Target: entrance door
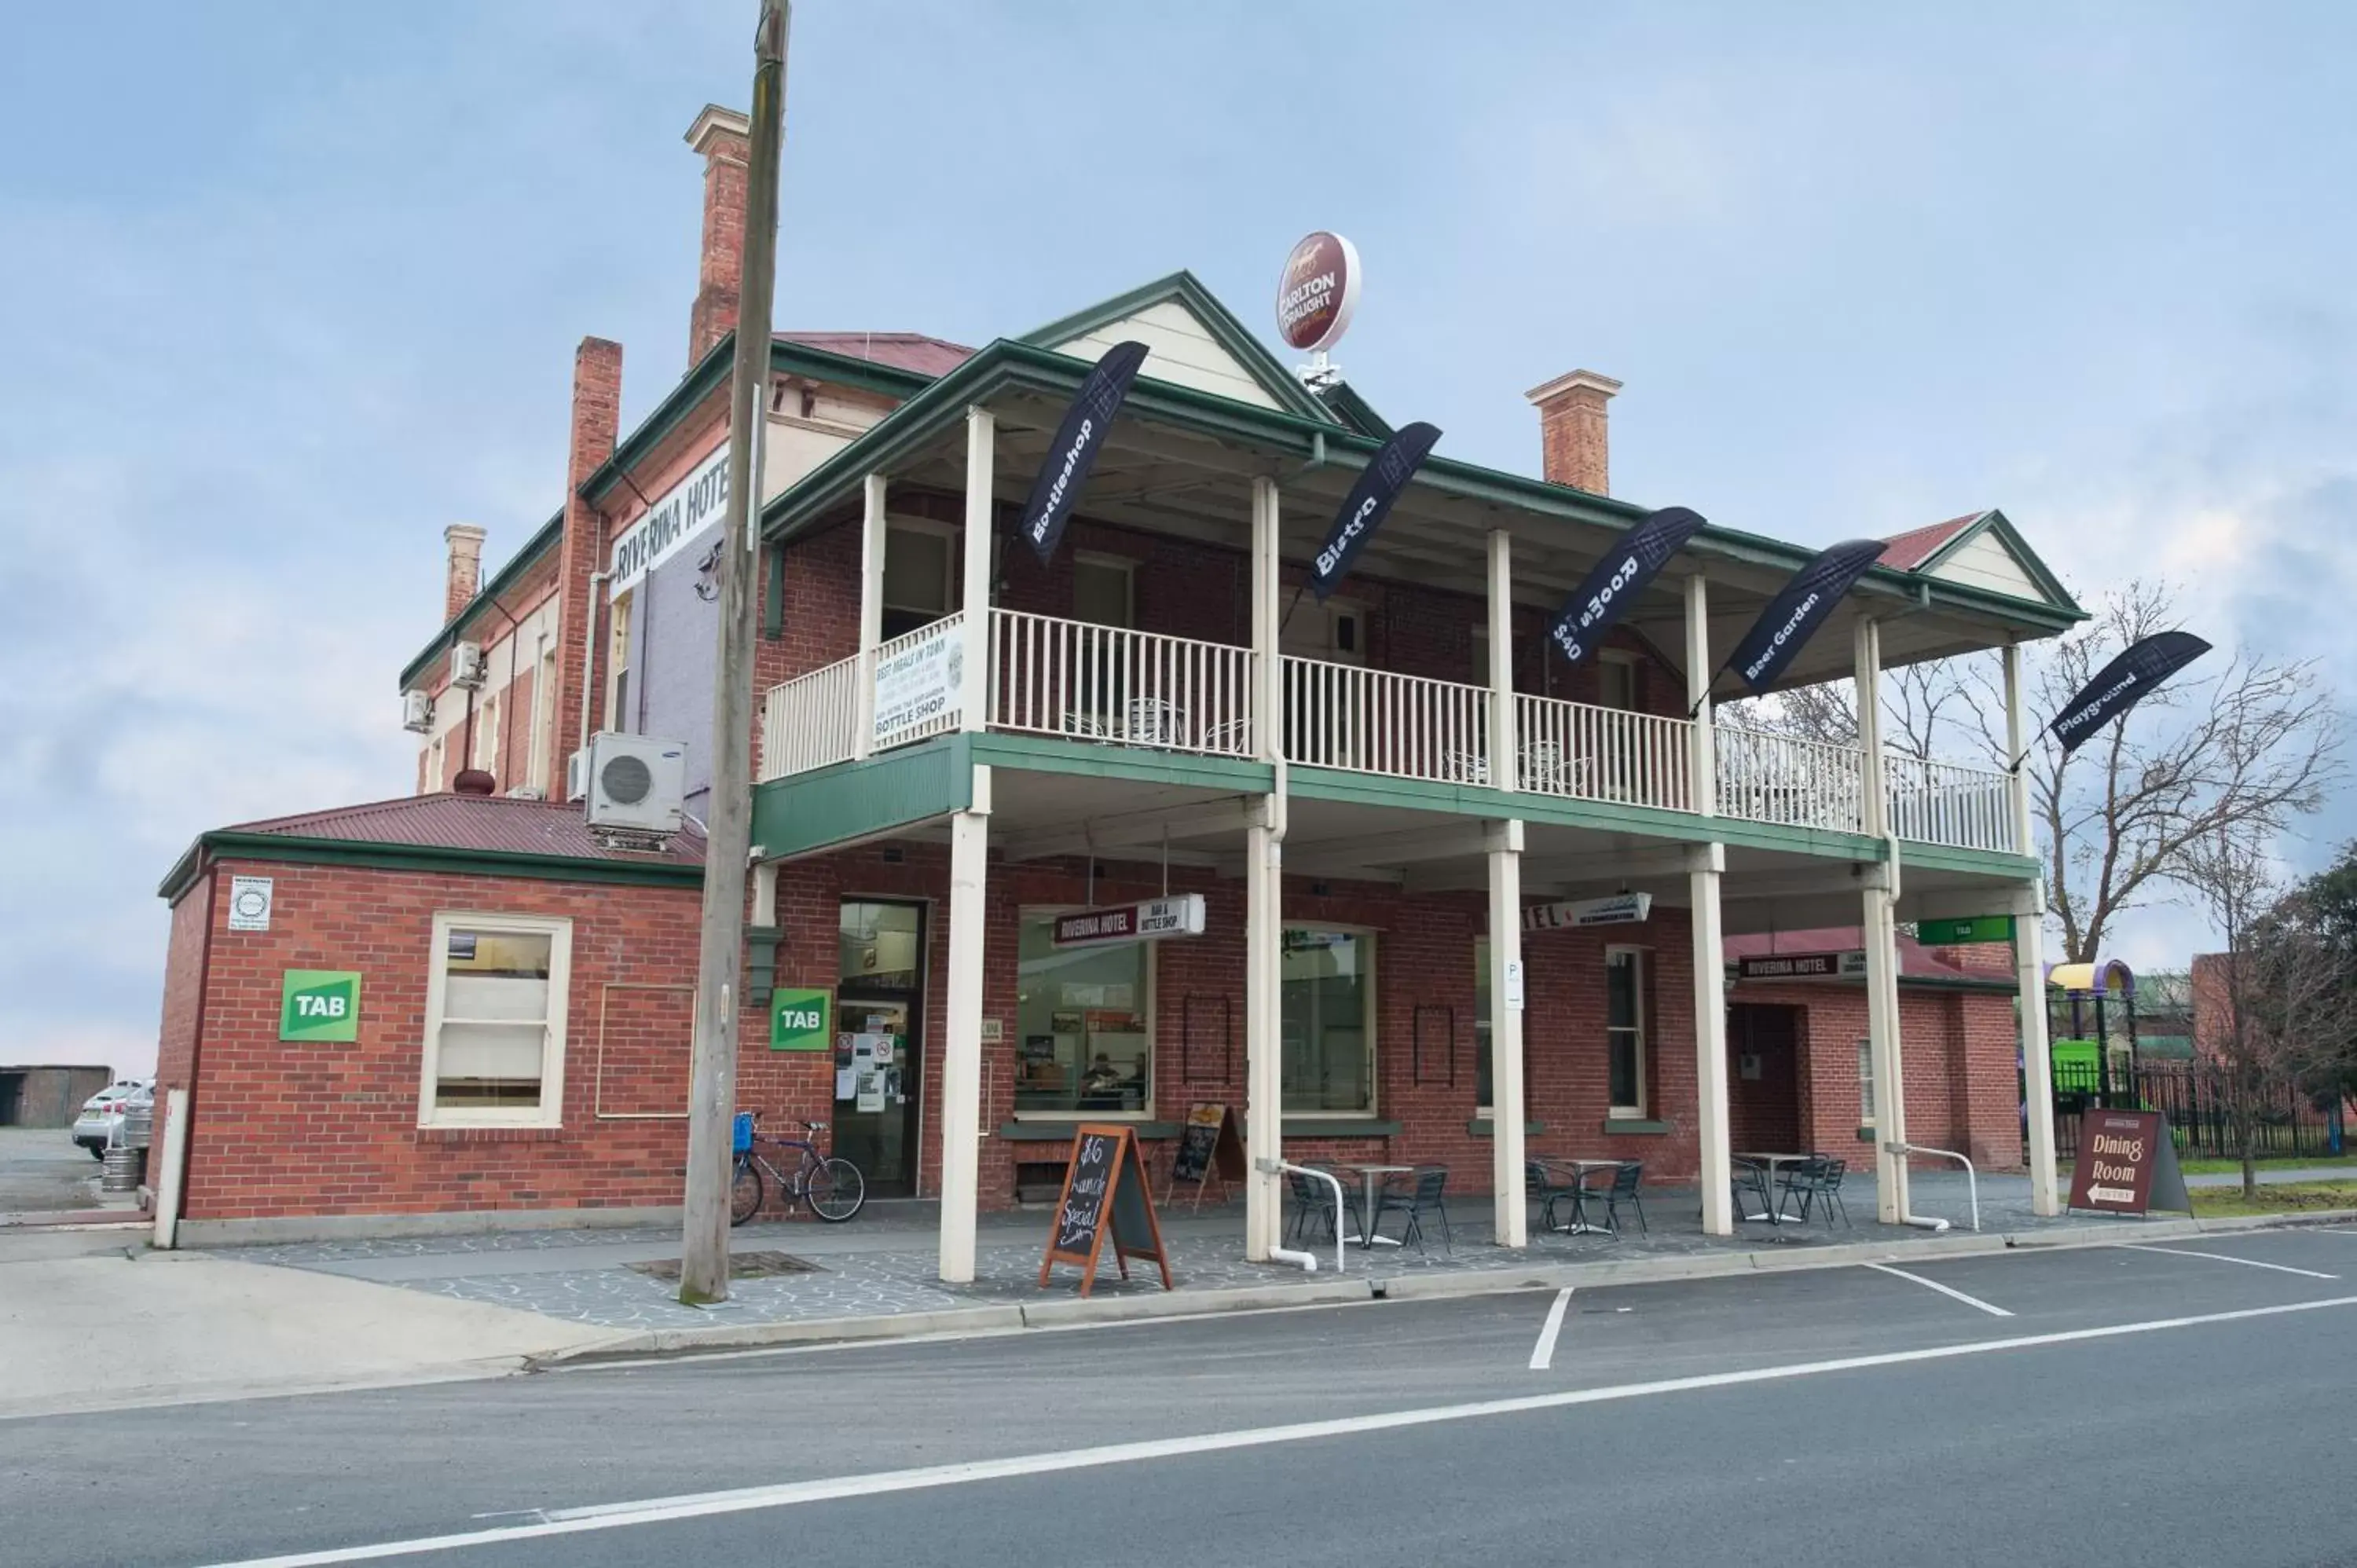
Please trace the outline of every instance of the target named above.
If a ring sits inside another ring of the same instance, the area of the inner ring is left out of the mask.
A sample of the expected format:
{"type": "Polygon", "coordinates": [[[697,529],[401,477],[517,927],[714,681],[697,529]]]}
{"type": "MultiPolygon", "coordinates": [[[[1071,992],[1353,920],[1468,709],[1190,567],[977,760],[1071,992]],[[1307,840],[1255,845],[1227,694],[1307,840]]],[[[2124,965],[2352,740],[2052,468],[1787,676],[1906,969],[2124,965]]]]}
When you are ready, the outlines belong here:
{"type": "Polygon", "coordinates": [[[841,966],[835,1050],[836,1090],[831,1151],[857,1163],[874,1197],[914,1196],[920,1162],[922,1070],[923,907],[913,904],[847,900],[841,907],[841,966]]]}
{"type": "Polygon", "coordinates": [[[1730,1119],[1733,1147],[1777,1152],[1809,1152],[1803,1148],[1797,1077],[1800,1008],[1738,1004],[1728,1009],[1730,1119]]]}

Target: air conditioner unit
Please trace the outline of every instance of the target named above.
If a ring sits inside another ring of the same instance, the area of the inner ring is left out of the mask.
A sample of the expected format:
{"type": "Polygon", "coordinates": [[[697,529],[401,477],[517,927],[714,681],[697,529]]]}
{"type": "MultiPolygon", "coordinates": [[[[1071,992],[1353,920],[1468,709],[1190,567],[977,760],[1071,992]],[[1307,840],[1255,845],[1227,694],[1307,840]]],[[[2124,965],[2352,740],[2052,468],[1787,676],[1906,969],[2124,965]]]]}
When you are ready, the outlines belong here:
{"type": "Polygon", "coordinates": [[[591,827],[652,834],[676,833],[683,821],[685,744],[630,734],[601,733],[592,736],[587,768],[587,818],[591,827]]]}
{"type": "Polygon", "coordinates": [[[423,690],[404,691],[404,728],[410,732],[423,734],[428,732],[432,727],[434,706],[431,695],[423,690]]]}
{"type": "Polygon", "coordinates": [[[479,642],[460,641],[453,645],[451,659],[451,681],[454,685],[468,688],[479,688],[485,682],[486,661],[482,647],[479,642]]]}
{"type": "Polygon", "coordinates": [[[565,799],[568,803],[584,800],[587,794],[590,752],[587,747],[569,753],[566,763],[565,799]]]}

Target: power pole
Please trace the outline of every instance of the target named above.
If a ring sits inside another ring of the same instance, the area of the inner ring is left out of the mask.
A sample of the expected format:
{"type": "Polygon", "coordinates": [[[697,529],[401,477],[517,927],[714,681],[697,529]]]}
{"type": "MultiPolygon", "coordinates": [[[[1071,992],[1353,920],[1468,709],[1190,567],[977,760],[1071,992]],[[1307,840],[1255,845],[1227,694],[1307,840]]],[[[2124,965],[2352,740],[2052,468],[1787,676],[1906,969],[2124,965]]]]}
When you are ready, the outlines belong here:
{"type": "Polygon", "coordinates": [[[712,800],[705,859],[690,1095],[681,1300],[693,1305],[725,1300],[729,1293],[729,1187],[751,810],[751,724],[756,616],[752,544],[759,507],[759,478],[754,467],[757,424],[765,415],[775,262],[789,0],[763,0],[757,34],[739,310],[735,332],[726,538],[719,566],[719,619],[714,704],[712,800]]]}

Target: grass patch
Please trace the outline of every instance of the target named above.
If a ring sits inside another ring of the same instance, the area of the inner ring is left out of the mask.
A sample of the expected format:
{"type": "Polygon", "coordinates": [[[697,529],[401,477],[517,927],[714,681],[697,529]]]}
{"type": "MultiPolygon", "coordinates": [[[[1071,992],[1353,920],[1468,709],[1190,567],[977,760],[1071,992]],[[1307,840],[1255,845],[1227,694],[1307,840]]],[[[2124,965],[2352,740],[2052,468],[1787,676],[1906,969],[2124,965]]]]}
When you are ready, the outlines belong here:
{"type": "MultiPolygon", "coordinates": [[[[2260,1173],[2281,1169],[2330,1168],[2351,1167],[2357,1172],[2357,1155],[2262,1158],[2255,1163],[2260,1173]]],[[[2185,1175],[2239,1175],[2242,1167],[2240,1159],[2180,1158],[2179,1168],[2185,1175]]],[[[2059,1161],[2058,1168],[2065,1172],[2074,1168],[2072,1159],[2059,1161]]]]}
{"type": "Polygon", "coordinates": [[[2357,1208],[2357,1181],[2341,1182],[2264,1184],[2258,1187],[2255,1199],[2246,1200],[2239,1187],[2193,1189],[2190,1195],[2198,1218],[2266,1215],[2341,1208],[2357,1208]]]}

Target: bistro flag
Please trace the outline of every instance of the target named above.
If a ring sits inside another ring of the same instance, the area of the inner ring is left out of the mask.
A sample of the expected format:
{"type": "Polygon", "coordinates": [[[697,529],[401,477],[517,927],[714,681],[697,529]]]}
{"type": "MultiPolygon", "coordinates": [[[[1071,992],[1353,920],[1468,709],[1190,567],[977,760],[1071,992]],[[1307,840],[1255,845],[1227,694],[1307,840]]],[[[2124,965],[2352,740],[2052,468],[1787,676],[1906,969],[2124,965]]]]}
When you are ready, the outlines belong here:
{"type": "Polygon", "coordinates": [[[2098,671],[2048,726],[2068,755],[2111,719],[2121,715],[2185,665],[2212,649],[2210,644],[2187,631],[2169,630],[2135,642],[2098,671]]]}
{"type": "Polygon", "coordinates": [[[1363,470],[1346,499],[1315,559],[1308,585],[1322,603],[1347,575],[1351,565],[1442,434],[1431,424],[1419,422],[1403,426],[1385,442],[1363,470]]]}
{"type": "Polygon", "coordinates": [[[1767,692],[1853,585],[1881,555],[1887,545],[1878,540],[1860,539],[1835,543],[1806,564],[1781,590],[1738,644],[1729,662],[1755,694],[1767,692]]]}
{"type": "Polygon", "coordinates": [[[1623,615],[1643,588],[1706,521],[1699,514],[1681,506],[1656,510],[1623,538],[1619,547],[1601,559],[1567,598],[1550,628],[1551,639],[1567,660],[1576,663],[1593,652],[1607,630],[1623,615]]]}
{"type": "Polygon", "coordinates": [[[1021,532],[1043,564],[1051,559],[1070,516],[1114,420],[1148,352],[1146,345],[1131,339],[1108,349],[1083,381],[1057,431],[1022,514],[1021,532]]]}

